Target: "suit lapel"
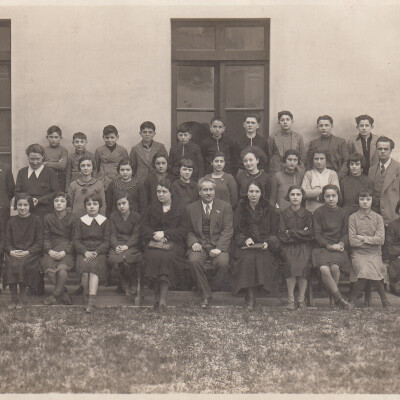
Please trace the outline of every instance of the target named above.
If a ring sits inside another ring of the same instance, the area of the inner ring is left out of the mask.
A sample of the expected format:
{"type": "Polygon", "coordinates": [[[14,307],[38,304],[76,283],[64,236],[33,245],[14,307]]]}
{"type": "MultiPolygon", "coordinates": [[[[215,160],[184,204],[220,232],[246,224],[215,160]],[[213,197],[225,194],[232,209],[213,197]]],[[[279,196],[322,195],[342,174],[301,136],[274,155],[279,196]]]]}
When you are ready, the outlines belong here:
{"type": "Polygon", "coordinates": [[[195,221],[194,221],[196,225],[198,234],[202,235],[202,203],[200,200],[197,204],[197,206],[194,210],[194,217],[195,221]]]}
{"type": "Polygon", "coordinates": [[[396,168],[394,160],[392,158],[392,160],[386,172],[386,173],[382,188],[382,192],[384,192],[390,185],[393,181],[393,180],[397,178],[396,172],[396,168]]]}
{"type": "MultiPolygon", "coordinates": [[[[148,161],[143,147],[141,143],[139,143],[139,145],[137,147],[137,154],[141,160],[145,163],[146,166],[150,167],[150,165],[149,161],[148,161]]],[[[150,153],[150,160],[152,160],[151,150],[150,153]]],[[[152,147],[153,149],[153,146],[152,147]]]]}
{"type": "Polygon", "coordinates": [[[283,155],[283,140],[281,134],[278,134],[275,138],[275,143],[279,153],[282,158],[283,155]]]}

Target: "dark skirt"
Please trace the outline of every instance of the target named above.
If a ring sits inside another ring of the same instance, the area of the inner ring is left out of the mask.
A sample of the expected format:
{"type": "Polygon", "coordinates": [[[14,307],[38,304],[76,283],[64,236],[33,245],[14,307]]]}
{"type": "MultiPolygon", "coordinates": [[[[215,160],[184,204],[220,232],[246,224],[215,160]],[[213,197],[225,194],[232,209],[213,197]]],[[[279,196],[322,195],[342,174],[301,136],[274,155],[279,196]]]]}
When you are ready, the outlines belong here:
{"type": "Polygon", "coordinates": [[[5,287],[10,284],[20,283],[24,283],[30,286],[35,286],[37,282],[38,278],[40,256],[38,255],[31,254],[21,259],[17,259],[6,253],[5,260],[5,268],[4,281],[3,286],[5,287]]]}
{"type": "Polygon", "coordinates": [[[233,264],[233,273],[232,294],[238,294],[242,289],[255,288],[257,287],[268,293],[272,293],[272,285],[273,285],[277,270],[277,261],[273,254],[268,250],[243,250],[237,247],[236,254],[233,264]]]}
{"type": "Polygon", "coordinates": [[[151,249],[147,247],[144,252],[145,266],[145,278],[147,279],[149,287],[151,288],[160,281],[167,283],[171,287],[176,287],[181,278],[182,274],[184,273],[185,257],[185,253],[184,248],[174,243],[172,248],[168,250],[151,249]]]}
{"type": "Polygon", "coordinates": [[[127,250],[121,253],[116,253],[115,249],[111,249],[109,253],[109,262],[115,269],[120,263],[125,262],[130,264],[134,264],[142,261],[143,256],[141,252],[136,248],[132,247],[127,250]]]}
{"type": "Polygon", "coordinates": [[[339,266],[341,271],[345,273],[350,273],[350,264],[348,255],[347,251],[341,252],[330,251],[324,248],[312,248],[312,263],[314,267],[318,268],[323,265],[329,265],[335,264],[339,266]]]}
{"type": "Polygon", "coordinates": [[[93,260],[88,264],[84,259],[84,255],[78,253],[76,260],[76,266],[77,272],[81,273],[93,273],[97,275],[99,279],[103,279],[105,275],[105,272],[107,268],[107,256],[103,254],[99,255],[93,260]]]}
{"type": "Polygon", "coordinates": [[[304,242],[303,243],[293,244],[284,245],[282,249],[281,256],[282,261],[283,273],[285,278],[295,277],[299,277],[308,278],[311,267],[311,254],[312,248],[310,243],[304,242]]]}
{"type": "Polygon", "coordinates": [[[72,253],[67,253],[63,259],[57,261],[52,258],[47,254],[43,255],[40,261],[41,271],[44,272],[52,272],[54,273],[60,270],[64,270],[68,271],[72,270],[75,265],[75,258],[72,253]]]}

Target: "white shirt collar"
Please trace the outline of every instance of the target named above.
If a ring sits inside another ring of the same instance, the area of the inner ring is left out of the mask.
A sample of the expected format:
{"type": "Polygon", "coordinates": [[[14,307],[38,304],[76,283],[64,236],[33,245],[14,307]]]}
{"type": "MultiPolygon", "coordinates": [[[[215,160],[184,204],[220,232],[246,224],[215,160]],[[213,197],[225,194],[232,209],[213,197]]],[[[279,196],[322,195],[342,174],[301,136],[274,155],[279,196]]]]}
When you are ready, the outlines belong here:
{"type": "Polygon", "coordinates": [[[102,225],[102,224],[107,218],[99,214],[95,217],[94,218],[89,216],[88,213],[80,218],[83,223],[84,223],[88,226],[90,226],[93,220],[95,219],[98,224],[98,225],[102,225]]]}
{"type": "Polygon", "coordinates": [[[32,173],[36,173],[35,174],[38,179],[44,167],[43,163],[38,169],[34,170],[29,166],[28,169],[28,180],[32,174],[32,173]]]}
{"type": "Polygon", "coordinates": [[[384,165],[386,171],[389,166],[391,162],[391,158],[389,158],[389,160],[384,164],[382,164],[380,161],[380,167],[383,165],[384,165]]]}
{"type": "Polygon", "coordinates": [[[208,204],[204,203],[202,200],[203,210],[204,208],[204,213],[206,213],[206,209],[207,205],[210,207],[210,213],[212,210],[213,205],[213,201],[210,203],[208,204]]]}

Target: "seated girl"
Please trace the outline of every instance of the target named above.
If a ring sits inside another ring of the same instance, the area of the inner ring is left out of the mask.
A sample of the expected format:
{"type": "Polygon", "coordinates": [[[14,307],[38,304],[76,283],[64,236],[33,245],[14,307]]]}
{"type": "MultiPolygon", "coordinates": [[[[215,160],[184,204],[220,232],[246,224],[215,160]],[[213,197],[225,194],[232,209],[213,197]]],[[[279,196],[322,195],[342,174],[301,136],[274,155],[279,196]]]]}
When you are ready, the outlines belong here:
{"type": "Polygon", "coordinates": [[[187,233],[187,217],[186,206],[177,199],[171,197],[171,181],[168,179],[162,179],[156,188],[157,202],[150,205],[146,210],[141,220],[141,235],[144,241],[145,249],[144,253],[145,263],[145,278],[147,279],[149,287],[153,289],[155,294],[155,298],[154,309],[162,312],[166,312],[167,302],[167,295],[169,287],[176,287],[181,275],[184,271],[185,255],[185,245],[187,233]]]}
{"type": "Polygon", "coordinates": [[[117,165],[118,178],[114,179],[109,185],[105,193],[106,203],[106,216],[109,218],[112,212],[117,210],[116,200],[122,195],[125,194],[128,196],[130,208],[135,212],[139,212],[139,186],[137,178],[133,178],[133,170],[131,165],[129,159],[122,159],[117,165]]]}
{"type": "Polygon", "coordinates": [[[180,178],[176,180],[172,183],[171,190],[172,196],[180,200],[187,205],[188,205],[199,199],[199,195],[197,186],[197,182],[191,179],[194,169],[194,164],[193,160],[189,159],[181,159],[178,164],[179,170],[180,178]]]}
{"type": "Polygon", "coordinates": [[[330,169],[326,168],[327,163],[331,158],[329,151],[321,148],[311,150],[310,157],[310,162],[314,168],[306,172],[303,179],[302,188],[306,195],[306,210],[313,212],[319,207],[325,204],[325,201],[322,194],[323,187],[327,185],[334,185],[339,188],[338,176],[336,172],[330,169]]]}
{"type": "Polygon", "coordinates": [[[75,250],[77,254],[76,261],[76,266],[77,270],[81,275],[81,284],[83,288],[84,302],[88,301],[86,309],[86,313],[92,313],[95,307],[99,278],[103,277],[106,271],[107,265],[107,258],[110,242],[110,232],[111,234],[110,222],[107,218],[98,213],[103,204],[102,198],[96,194],[92,194],[84,198],[84,205],[88,213],[82,217],[75,223],[74,237],[73,241],[75,250]]]}
{"type": "Polygon", "coordinates": [[[341,195],[342,195],[341,207],[350,215],[359,210],[359,198],[358,196],[361,189],[368,189],[373,190],[374,186],[373,182],[367,176],[362,173],[365,162],[363,155],[355,153],[350,155],[347,162],[349,173],[341,179],[340,184],[341,195]]]}
{"type": "Polygon", "coordinates": [[[71,198],[72,208],[72,212],[74,216],[79,218],[87,213],[87,210],[84,204],[84,199],[88,196],[95,195],[101,198],[102,202],[100,213],[105,216],[106,209],[104,185],[102,181],[92,176],[93,172],[93,159],[88,155],[80,157],[78,167],[81,173],[81,177],[74,181],[70,185],[69,192],[68,192],[71,198]]]}
{"type": "Polygon", "coordinates": [[[47,305],[53,305],[58,303],[67,304],[72,304],[72,300],[65,286],[67,279],[67,274],[74,266],[73,241],[74,219],[71,212],[66,210],[70,205],[70,196],[62,192],[56,192],[53,202],[54,206],[54,212],[45,216],[44,221],[44,253],[41,259],[41,266],[43,272],[47,273],[49,280],[55,287],[50,297],[49,297],[42,302],[47,305]]]}
{"type": "Polygon", "coordinates": [[[11,295],[11,302],[8,307],[9,309],[18,308],[27,304],[27,287],[36,285],[40,258],[43,248],[43,226],[39,216],[30,213],[34,206],[32,195],[22,192],[18,192],[15,197],[15,202],[18,214],[11,217],[7,223],[4,248],[5,252],[5,271],[3,284],[5,288],[9,284],[11,295]],[[18,285],[19,287],[19,298],[18,295],[18,285]]]}
{"type": "Polygon", "coordinates": [[[262,194],[263,198],[268,200],[270,196],[270,180],[268,174],[263,170],[259,170],[258,166],[260,161],[262,158],[261,152],[258,147],[247,147],[240,152],[240,157],[246,170],[239,170],[236,176],[236,181],[238,186],[239,196],[241,198],[247,198],[247,190],[249,183],[255,181],[259,183],[262,188],[262,194]]]}
{"type": "Polygon", "coordinates": [[[271,178],[271,194],[269,199],[271,206],[275,207],[281,210],[286,209],[291,204],[286,200],[289,187],[293,185],[300,186],[303,180],[304,174],[304,167],[298,169],[298,165],[300,158],[300,153],[295,150],[289,150],[285,152],[283,159],[284,164],[283,169],[273,174],[271,178]]]}
{"type": "Polygon", "coordinates": [[[125,291],[126,295],[136,294],[137,278],[143,263],[142,254],[139,248],[140,244],[139,229],[139,214],[132,210],[130,206],[128,194],[120,194],[116,201],[116,205],[117,209],[112,213],[110,218],[111,226],[111,238],[110,242],[111,246],[109,254],[109,262],[119,273],[121,287],[125,291]]]}
{"type": "Polygon", "coordinates": [[[237,184],[235,180],[231,174],[224,172],[225,162],[225,155],[222,151],[217,151],[214,155],[211,164],[213,168],[213,172],[205,177],[213,178],[216,184],[215,191],[215,198],[219,199],[231,204],[232,208],[235,210],[238,202],[238,193],[237,184]]]}
{"type": "MultiPolygon", "coordinates": [[[[388,270],[390,287],[392,292],[397,295],[400,295],[400,219],[396,219],[390,223],[388,227],[386,232],[386,236],[385,247],[386,247],[389,259],[389,266],[388,270]]],[[[396,206],[395,212],[398,216],[400,213],[400,199],[396,206]]]]}
{"type": "Polygon", "coordinates": [[[311,265],[311,254],[313,242],[312,221],[312,214],[304,208],[302,204],[305,197],[304,192],[298,185],[293,185],[288,190],[285,201],[289,201],[290,206],[280,212],[279,238],[282,244],[281,254],[288,293],[288,304],[287,308],[292,310],[297,307],[301,309],[306,307],[304,299],[311,265]],[[299,290],[299,297],[296,304],[294,298],[294,290],[297,282],[299,290]]]}
{"type": "Polygon", "coordinates": [[[350,271],[347,251],[345,249],[348,244],[348,218],[346,213],[342,208],[338,207],[339,189],[336,185],[325,185],[322,190],[321,197],[326,201],[324,205],[316,209],[313,215],[313,230],[315,241],[315,246],[312,251],[312,265],[319,270],[323,282],[327,288],[331,297],[340,308],[349,308],[349,303],[343,299],[339,291],[338,286],[341,271],[347,273],[350,271]]]}
{"type": "Polygon", "coordinates": [[[351,248],[351,254],[352,266],[351,273],[352,281],[356,281],[353,287],[350,299],[350,305],[356,306],[357,297],[361,290],[363,290],[367,281],[369,281],[371,286],[374,286],[380,296],[383,308],[390,307],[386,296],[383,281],[387,273],[386,268],[382,261],[382,252],[381,247],[384,243],[385,237],[385,229],[383,219],[380,215],[371,210],[373,191],[368,189],[361,189],[358,195],[359,203],[359,210],[349,216],[349,240],[351,248]]]}
{"type": "Polygon", "coordinates": [[[266,292],[271,292],[277,268],[277,262],[274,254],[278,247],[278,218],[275,209],[269,205],[268,201],[262,197],[263,187],[259,182],[254,181],[249,183],[247,189],[247,197],[241,199],[234,215],[234,224],[236,251],[233,266],[233,294],[237,294],[243,290],[245,293],[245,309],[250,311],[254,310],[255,302],[256,290],[260,290],[266,292]]]}

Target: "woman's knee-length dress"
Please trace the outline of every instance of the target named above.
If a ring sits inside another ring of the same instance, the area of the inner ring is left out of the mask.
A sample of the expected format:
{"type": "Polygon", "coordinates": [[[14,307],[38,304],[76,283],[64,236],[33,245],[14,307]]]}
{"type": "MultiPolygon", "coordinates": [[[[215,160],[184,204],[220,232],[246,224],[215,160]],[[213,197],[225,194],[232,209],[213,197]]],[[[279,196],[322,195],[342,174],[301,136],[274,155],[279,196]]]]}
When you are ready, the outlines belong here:
{"type": "Polygon", "coordinates": [[[7,224],[5,238],[5,265],[4,286],[20,282],[32,285],[36,283],[40,257],[43,249],[43,225],[39,217],[34,214],[30,214],[27,218],[22,218],[19,216],[11,216],[7,224]],[[20,250],[29,251],[29,255],[22,258],[18,259],[10,255],[11,250],[20,250]]]}
{"type": "Polygon", "coordinates": [[[176,287],[184,271],[185,257],[185,244],[187,232],[187,212],[184,204],[173,199],[169,212],[163,212],[162,204],[157,199],[157,202],[148,207],[141,220],[141,234],[143,238],[145,247],[144,255],[145,261],[145,275],[151,287],[156,282],[161,281],[165,282],[171,287],[176,287]],[[163,231],[165,237],[169,243],[172,243],[172,248],[168,250],[153,249],[148,247],[149,241],[153,239],[153,235],[155,231],[163,231]]]}
{"type": "Polygon", "coordinates": [[[76,222],[74,233],[74,247],[77,254],[76,261],[76,268],[79,273],[93,273],[99,276],[99,278],[103,278],[107,267],[107,255],[110,243],[110,234],[111,230],[110,225],[110,221],[101,215],[93,218],[88,215],[85,215],[76,222]],[[97,253],[97,257],[90,262],[86,262],[84,254],[87,251],[94,251],[97,253]]]}
{"type": "Polygon", "coordinates": [[[281,251],[281,259],[285,278],[298,277],[308,278],[309,273],[311,266],[311,254],[313,241],[312,220],[312,213],[302,207],[295,212],[290,206],[280,213],[279,238],[282,246],[281,251]]]}
{"type": "Polygon", "coordinates": [[[270,207],[267,200],[261,198],[255,209],[251,207],[247,198],[242,198],[235,212],[234,220],[236,249],[233,264],[233,281],[232,290],[233,294],[238,294],[242,289],[253,288],[259,288],[267,292],[271,292],[277,269],[277,262],[274,253],[279,246],[278,233],[278,217],[276,212],[273,207],[270,207]],[[268,250],[243,249],[248,238],[250,238],[256,243],[261,243],[268,242],[268,250]]]}

